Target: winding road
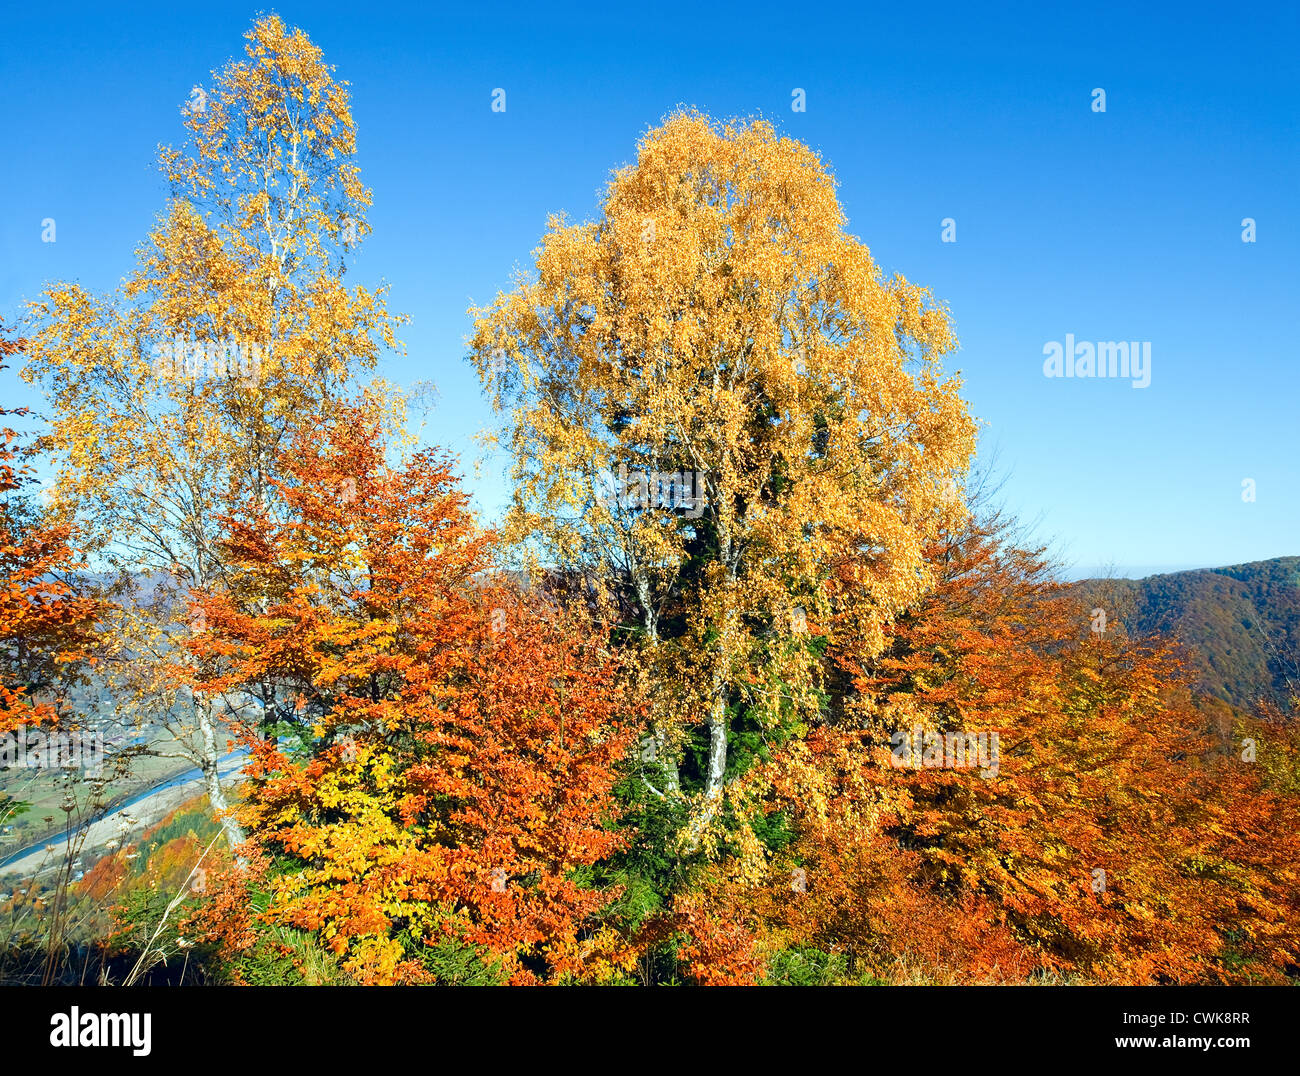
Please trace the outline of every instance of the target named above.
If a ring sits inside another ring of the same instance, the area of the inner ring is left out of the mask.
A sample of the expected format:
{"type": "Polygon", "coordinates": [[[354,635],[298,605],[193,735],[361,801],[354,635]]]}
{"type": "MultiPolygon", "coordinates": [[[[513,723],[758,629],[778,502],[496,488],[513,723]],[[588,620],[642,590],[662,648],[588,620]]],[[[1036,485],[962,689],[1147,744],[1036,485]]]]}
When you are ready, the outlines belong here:
{"type": "MultiPolygon", "coordinates": [[[[194,767],[134,795],[105,814],[85,822],[68,834],[50,837],[16,850],[0,860],[0,877],[17,878],[35,877],[63,866],[70,846],[74,846],[84,832],[84,839],[76,854],[88,856],[93,850],[105,848],[111,841],[121,844],[163,818],[178,806],[204,791],[201,771],[194,767]]],[[[241,750],[227,755],[220,761],[218,769],[223,784],[233,784],[242,779],[241,768],[247,752],[241,750]]]]}

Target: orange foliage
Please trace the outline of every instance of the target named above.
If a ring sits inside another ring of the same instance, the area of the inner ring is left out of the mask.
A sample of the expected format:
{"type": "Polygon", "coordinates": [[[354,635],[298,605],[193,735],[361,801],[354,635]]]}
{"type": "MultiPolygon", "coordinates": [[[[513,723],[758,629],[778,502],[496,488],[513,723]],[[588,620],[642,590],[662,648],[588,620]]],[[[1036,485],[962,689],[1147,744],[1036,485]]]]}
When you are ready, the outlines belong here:
{"type": "Polygon", "coordinates": [[[513,982],[596,977],[633,960],[627,948],[595,922],[612,895],[583,883],[581,873],[619,847],[624,837],[612,826],[614,767],[629,748],[617,664],[598,631],[573,614],[551,610],[486,577],[492,538],[475,529],[445,460],[421,452],[399,469],[387,468],[377,432],[362,410],[346,409],[331,422],[301,435],[286,458],[288,519],[272,523],[255,512],[231,523],[230,551],[240,566],[228,592],[201,596],[206,628],[191,643],[200,671],[176,670],[195,690],[233,692],[272,689],[293,731],[280,742],[249,728],[250,778],[239,816],[253,843],[275,862],[265,881],[273,898],[265,920],[315,932],[357,980],[370,983],[427,982],[426,949],[450,938],[494,953],[513,982]]]}
{"type": "MultiPolygon", "coordinates": [[[[21,725],[33,725],[57,719],[56,706],[43,695],[55,687],[57,668],[80,658],[94,661],[87,654],[99,602],[75,592],[65,577],[80,564],[77,556],[68,544],[71,526],[23,519],[23,505],[10,496],[32,482],[29,468],[18,464],[18,434],[6,425],[0,429],[0,651],[5,665],[0,673],[0,736],[21,725]]],[[[0,325],[0,369],[6,356],[21,353],[24,343],[21,339],[6,339],[0,325]]],[[[28,415],[27,409],[0,409],[0,420],[28,415]]]]}
{"type": "MultiPolygon", "coordinates": [[[[1089,614],[1048,578],[1038,556],[1008,547],[995,525],[983,525],[930,549],[938,586],[890,628],[891,645],[880,658],[859,658],[849,630],[836,656],[854,682],[839,722],[816,730],[749,778],[765,812],[783,814],[796,838],[774,858],[762,883],[728,880],[707,888],[708,903],[723,921],[742,920],[760,950],[805,946],[848,955],[850,967],[903,981],[1021,982],[1038,973],[1113,984],[1281,979],[1299,963],[1296,872],[1300,857],[1297,799],[1264,770],[1213,744],[1172,643],[1093,631],[1089,614]],[[941,747],[915,760],[907,752],[918,728],[924,734],[997,734],[996,747],[970,766],[941,747]]],[[[1277,766],[1294,775],[1296,755],[1276,730],[1259,734],[1290,760],[1277,766]]],[[[707,950],[707,939],[687,946],[691,954],[707,950]]]]}

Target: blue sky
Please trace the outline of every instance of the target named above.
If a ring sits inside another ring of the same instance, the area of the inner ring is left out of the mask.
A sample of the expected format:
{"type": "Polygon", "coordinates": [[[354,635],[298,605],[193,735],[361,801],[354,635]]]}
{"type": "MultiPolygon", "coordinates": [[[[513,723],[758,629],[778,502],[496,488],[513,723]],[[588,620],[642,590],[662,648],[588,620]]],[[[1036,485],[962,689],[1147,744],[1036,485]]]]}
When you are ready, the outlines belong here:
{"type": "MultiPolygon", "coordinates": [[[[819,151],[835,173],[850,226],[885,269],[929,286],[950,306],[963,347],[951,360],[984,427],[982,453],[996,458],[1007,506],[1051,543],[1070,576],[1110,568],[1124,575],[1300,554],[1300,375],[1293,357],[1300,290],[1300,16],[1295,5],[1172,6],[1143,14],[1126,5],[940,5],[724,4],[558,6],[282,3],[270,8],[306,30],[352,87],[363,179],[374,189],[373,230],[356,265],[360,280],[390,282],[393,306],[414,319],[382,372],[400,384],[432,379],[440,398],[423,423],[426,437],[460,454],[478,503],[491,516],[505,499],[504,461],[492,460],[474,477],[475,433],[492,419],[464,356],[468,305],[491,299],[536,247],[550,211],[591,218],[611,169],[633,159],[637,137],[678,105],[694,105],[718,118],[762,114],[819,151]],[[1072,334],[1077,341],[1150,341],[1151,386],[1110,379],[1044,377],[1044,345],[1072,334]],[[507,90],[506,112],[490,111],[493,88],[507,90]],[[1241,220],[1256,220],[1257,242],[1243,244],[1241,220]],[[943,219],[956,220],[956,243],[941,242],[943,219]],[[806,112],[791,111],[793,88],[806,90],[806,112]],[[1092,111],[1095,87],[1106,90],[1106,112],[1092,111]],[[1242,501],[1244,478],[1256,481],[1256,501],[1242,501]]],[[[210,4],[22,6],[8,12],[0,79],[6,126],[0,184],[0,316],[11,321],[48,280],[71,279],[106,290],[124,276],[166,193],[153,162],[156,144],[181,140],[178,108],[241,44],[257,5],[210,4]],[[57,242],[41,243],[41,220],[57,220],[57,242]]],[[[6,370],[0,385],[8,401],[37,404],[6,370]]]]}

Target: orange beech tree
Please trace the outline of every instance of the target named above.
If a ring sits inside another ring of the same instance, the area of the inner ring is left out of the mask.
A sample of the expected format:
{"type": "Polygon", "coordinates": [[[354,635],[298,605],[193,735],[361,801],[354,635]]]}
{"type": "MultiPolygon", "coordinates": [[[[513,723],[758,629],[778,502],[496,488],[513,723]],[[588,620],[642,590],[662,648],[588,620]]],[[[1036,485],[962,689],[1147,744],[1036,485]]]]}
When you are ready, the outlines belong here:
{"type": "Polygon", "coordinates": [[[1300,697],[1292,696],[1286,707],[1263,700],[1236,724],[1233,744],[1214,758],[1222,781],[1216,801],[1225,804],[1228,823],[1219,832],[1220,858],[1231,865],[1233,886],[1224,919],[1228,959],[1239,963],[1244,977],[1264,978],[1278,970],[1293,977],[1300,974],[1300,697]]]}
{"type": "MultiPolygon", "coordinates": [[[[3,663],[0,679],[0,737],[23,724],[32,725],[56,719],[56,708],[46,696],[57,687],[70,662],[95,659],[88,653],[101,603],[74,585],[72,575],[81,565],[77,554],[69,545],[72,529],[70,524],[41,520],[22,491],[36,480],[20,461],[19,434],[6,424],[0,430],[0,653],[3,663]]],[[[8,356],[22,353],[24,340],[8,338],[0,325],[0,369],[8,356]]],[[[0,423],[30,414],[27,409],[0,408],[0,423]]]]}
{"type": "MultiPolygon", "coordinates": [[[[632,960],[626,946],[599,920],[613,893],[595,886],[591,869],[624,840],[612,823],[615,771],[628,750],[617,661],[596,630],[573,613],[549,608],[488,577],[493,537],[476,529],[446,460],[426,451],[390,470],[375,423],[364,409],[342,409],[319,430],[302,431],[284,461],[286,518],[273,523],[252,503],[245,517],[228,520],[227,554],[238,567],[225,591],[200,596],[204,628],[190,643],[197,673],[176,669],[194,691],[235,696],[253,686],[284,701],[275,738],[250,729],[251,765],[239,819],[264,861],[250,882],[270,895],[259,922],[311,932],[340,956],[344,970],[362,983],[485,980],[524,982],[600,978],[632,960]]],[[[227,906],[226,922],[207,926],[250,936],[227,906]]]]}
{"type": "Polygon", "coordinates": [[[939,577],[937,588],[893,624],[883,656],[861,659],[844,631],[837,657],[855,681],[840,718],[752,775],[749,795],[757,810],[781,817],[794,838],[772,857],[765,883],[751,884],[752,869],[722,870],[704,892],[722,920],[748,924],[749,950],[730,932],[720,943],[715,924],[685,917],[687,971],[704,981],[746,981],[756,952],[805,947],[847,957],[849,969],[904,979],[1017,982],[1041,973],[1120,983],[1277,980],[1296,969],[1297,798],[1278,774],[1295,770],[1285,736],[1265,732],[1273,767],[1254,766],[1213,746],[1172,644],[1100,631],[1067,590],[1050,582],[1042,557],[1008,543],[997,524],[984,523],[935,544],[928,553],[939,577]],[[983,734],[993,750],[971,760],[966,736],[983,734]],[[730,966],[699,967],[699,954],[730,953],[730,966]]]}
{"type": "Polygon", "coordinates": [[[1296,961],[1295,934],[1280,938],[1298,861],[1295,825],[1271,833],[1266,818],[1295,817],[1296,801],[1262,796],[1261,773],[1217,748],[1190,691],[1191,678],[1173,640],[1131,637],[1086,609],[1068,589],[1053,584],[1042,556],[1014,547],[996,520],[977,525],[935,546],[941,581],[935,591],[897,624],[892,652],[865,668],[848,658],[864,694],[867,730],[896,733],[918,719],[942,732],[999,732],[1001,750],[990,780],[970,770],[939,768],[889,772],[908,787],[894,836],[926,857],[923,879],[948,900],[972,895],[995,903],[997,922],[1037,949],[1042,968],[1112,983],[1183,982],[1230,979],[1238,975],[1230,924],[1277,939],[1266,961],[1253,963],[1246,976],[1276,976],[1296,961]]]}

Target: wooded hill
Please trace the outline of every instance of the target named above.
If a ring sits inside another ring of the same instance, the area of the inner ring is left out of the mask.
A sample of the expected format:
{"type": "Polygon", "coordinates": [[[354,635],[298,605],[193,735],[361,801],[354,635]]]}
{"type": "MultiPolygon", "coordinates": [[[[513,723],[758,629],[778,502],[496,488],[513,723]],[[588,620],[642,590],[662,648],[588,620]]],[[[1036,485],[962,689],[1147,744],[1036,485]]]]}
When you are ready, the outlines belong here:
{"type": "Polygon", "coordinates": [[[1290,556],[1218,568],[1183,571],[1137,579],[1089,579],[1079,584],[1091,603],[1106,610],[1108,621],[1133,634],[1172,633],[1190,648],[1202,690],[1244,709],[1260,698],[1281,702],[1300,690],[1300,557],[1290,556]]]}

